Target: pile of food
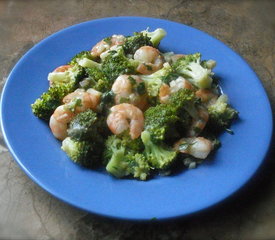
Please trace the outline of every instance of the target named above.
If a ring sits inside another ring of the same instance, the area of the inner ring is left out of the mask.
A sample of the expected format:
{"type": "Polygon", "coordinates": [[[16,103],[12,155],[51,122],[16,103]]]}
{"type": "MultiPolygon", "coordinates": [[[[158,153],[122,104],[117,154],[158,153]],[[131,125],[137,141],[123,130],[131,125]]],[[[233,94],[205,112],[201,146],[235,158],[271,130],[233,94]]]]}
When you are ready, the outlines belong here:
{"type": "Polygon", "coordinates": [[[106,165],[106,171],[114,176],[120,178],[127,176],[143,180],[156,173],[168,174],[175,168],[186,167],[193,168],[210,154],[214,150],[221,146],[216,136],[223,130],[230,132],[229,126],[239,113],[229,105],[227,96],[221,93],[218,83],[212,71],[216,63],[212,60],[202,61],[200,52],[188,55],[169,52],[164,53],[157,47],[166,34],[165,30],[159,28],[151,32],[147,30],[135,33],[131,36],[113,35],[98,42],[91,50],[78,53],[68,64],[58,67],[48,75],[49,89],[38,98],[31,106],[34,115],[48,122],[53,135],[62,142],[61,149],[65,151],[71,160],[85,167],[94,168],[106,165]]]}

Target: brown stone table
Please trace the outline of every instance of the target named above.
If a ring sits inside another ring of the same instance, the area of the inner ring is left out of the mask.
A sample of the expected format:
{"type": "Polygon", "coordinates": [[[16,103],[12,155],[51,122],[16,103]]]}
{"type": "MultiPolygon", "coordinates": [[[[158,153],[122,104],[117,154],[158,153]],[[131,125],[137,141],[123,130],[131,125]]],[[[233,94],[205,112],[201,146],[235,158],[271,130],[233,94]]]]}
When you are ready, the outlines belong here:
{"type": "MultiPolygon", "coordinates": [[[[231,199],[209,210],[190,217],[171,222],[150,224],[140,224],[129,222],[124,222],[97,217],[68,205],[56,199],[47,193],[29,179],[21,170],[12,158],[0,133],[0,239],[39,239],[47,240],[118,239],[162,239],[215,240],[219,239],[228,240],[268,240],[275,239],[275,175],[274,152],[268,159],[256,177],[250,182],[246,188],[239,192],[231,199]]],[[[218,1],[210,0],[202,1],[196,0],[192,1],[136,0],[107,0],[103,1],[95,0],[70,0],[66,1],[58,0],[0,0],[0,87],[1,91],[10,71],[19,58],[38,41],[63,28],[81,22],[98,18],[114,16],[146,16],[167,19],[183,23],[200,29],[216,37],[231,47],[245,58],[259,76],[270,98],[273,110],[275,106],[274,54],[275,46],[275,1],[260,0],[218,1]]]]}

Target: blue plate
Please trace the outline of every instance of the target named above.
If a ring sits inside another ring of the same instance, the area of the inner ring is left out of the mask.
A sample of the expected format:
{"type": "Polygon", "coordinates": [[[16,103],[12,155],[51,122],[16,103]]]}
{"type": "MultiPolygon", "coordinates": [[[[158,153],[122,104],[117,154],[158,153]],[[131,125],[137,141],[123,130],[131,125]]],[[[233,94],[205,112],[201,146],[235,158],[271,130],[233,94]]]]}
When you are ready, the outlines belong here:
{"type": "Polygon", "coordinates": [[[2,128],[5,140],[16,161],[28,175],[32,179],[39,185],[53,195],[70,204],[96,214],[116,218],[137,220],[166,219],[187,215],[209,207],[228,197],[239,189],[252,177],[263,161],[270,145],[272,129],[272,116],[269,101],[260,81],[254,72],[244,60],[231,49],[218,40],[199,30],[174,22],[158,19],[139,17],[116,17],[85,22],[62,30],[52,35],[39,43],[26,53],[16,65],[10,74],[3,91],[1,105],[1,114],[2,128]],[[156,178],[145,182],[134,180],[126,180],[116,179],[108,175],[105,171],[84,169],[71,162],[60,148],[60,143],[53,137],[47,124],[33,115],[30,106],[48,87],[47,74],[58,66],[66,63],[77,53],[83,50],[88,50],[101,39],[112,34],[119,34],[130,35],[134,32],[143,30],[148,27],[152,30],[159,27],[166,29],[168,35],[162,42],[160,46],[162,50],[188,54],[201,51],[203,59],[214,59],[218,62],[214,71],[221,79],[221,86],[224,91],[228,95],[232,105],[240,112],[240,118],[232,127],[234,135],[224,133],[220,138],[222,146],[215,154],[211,161],[206,161],[196,169],[184,171],[176,175],[156,178]]]}

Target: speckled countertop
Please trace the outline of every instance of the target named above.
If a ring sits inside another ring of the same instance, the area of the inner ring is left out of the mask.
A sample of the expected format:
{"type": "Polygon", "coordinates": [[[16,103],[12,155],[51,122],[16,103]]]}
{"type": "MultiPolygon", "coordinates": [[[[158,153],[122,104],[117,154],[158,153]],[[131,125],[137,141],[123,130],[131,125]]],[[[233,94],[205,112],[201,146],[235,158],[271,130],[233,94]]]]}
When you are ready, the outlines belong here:
{"type": "MultiPolygon", "coordinates": [[[[249,183],[247,187],[222,204],[211,209],[190,217],[171,222],[148,224],[125,222],[101,218],[79,210],[56,199],[47,193],[28,178],[15,162],[8,150],[0,132],[0,239],[80,240],[85,239],[112,239],[116,240],[127,239],[153,239],[222,240],[270,240],[275,239],[275,173],[274,153],[270,155],[258,175],[249,183]]],[[[94,1],[82,0],[43,0],[39,1],[33,0],[0,0],[0,89],[1,91],[10,71],[19,58],[37,42],[60,29],[74,24],[93,19],[112,16],[135,15],[162,18],[180,22],[200,29],[214,36],[224,42],[235,50],[247,60],[259,76],[270,98],[273,110],[275,106],[274,52],[275,48],[275,1],[260,0],[218,1],[178,1],[116,0],[94,1]]]]}

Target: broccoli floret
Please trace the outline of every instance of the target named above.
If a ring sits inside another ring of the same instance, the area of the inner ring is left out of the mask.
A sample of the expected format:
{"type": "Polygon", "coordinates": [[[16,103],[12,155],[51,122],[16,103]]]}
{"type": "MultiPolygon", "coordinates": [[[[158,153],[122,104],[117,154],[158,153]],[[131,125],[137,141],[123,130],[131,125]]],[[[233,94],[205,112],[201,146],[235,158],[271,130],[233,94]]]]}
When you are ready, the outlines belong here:
{"type": "Polygon", "coordinates": [[[208,107],[209,116],[209,120],[208,125],[212,127],[210,129],[218,131],[223,130],[227,130],[228,132],[232,132],[229,128],[233,120],[237,118],[238,114],[238,112],[229,105],[227,96],[223,94],[218,98],[216,102],[208,107]]]}
{"type": "Polygon", "coordinates": [[[197,111],[196,107],[197,99],[195,95],[191,90],[187,89],[181,89],[171,95],[168,104],[160,104],[151,107],[146,110],[144,114],[145,120],[145,128],[151,135],[152,141],[157,143],[160,141],[165,141],[174,138],[179,137],[179,133],[185,131],[190,126],[192,117],[195,118],[197,117],[197,111]]]}
{"type": "Polygon", "coordinates": [[[66,153],[70,158],[72,161],[82,166],[86,167],[90,167],[94,164],[93,162],[96,156],[95,154],[94,156],[93,148],[94,148],[92,143],[88,141],[81,141],[75,140],[69,137],[67,137],[62,141],[62,145],[61,149],[66,152],[66,153]]]}
{"type": "Polygon", "coordinates": [[[129,54],[133,55],[140,47],[145,46],[150,46],[157,47],[162,39],[166,36],[166,33],[164,29],[159,28],[152,32],[147,31],[149,30],[145,30],[140,32],[136,32],[135,31],[134,36],[130,36],[126,37],[125,42],[122,46],[126,55],[129,54]]]}
{"type": "Polygon", "coordinates": [[[92,56],[90,51],[83,51],[79,53],[74,56],[68,64],[71,65],[78,65],[80,60],[85,59],[83,58],[87,59],[94,60],[93,56],[92,56]]]}
{"type": "Polygon", "coordinates": [[[126,153],[131,153],[135,152],[135,153],[139,152],[143,152],[142,151],[144,147],[140,138],[134,139],[134,140],[130,137],[129,133],[125,132],[118,136],[114,135],[109,136],[106,142],[105,143],[105,150],[104,154],[105,162],[108,162],[112,156],[114,154],[113,153],[122,148],[124,149],[126,153]]]}
{"type": "Polygon", "coordinates": [[[120,178],[126,176],[132,175],[135,178],[137,178],[141,180],[146,180],[149,174],[150,170],[150,168],[144,155],[142,154],[137,153],[133,155],[129,155],[125,156],[125,154],[123,150],[119,150],[115,153],[114,153],[111,159],[107,165],[106,168],[107,172],[108,172],[114,176],[120,178]]]}
{"type": "Polygon", "coordinates": [[[93,68],[85,68],[87,74],[87,78],[84,79],[83,82],[80,83],[85,89],[92,88],[98,91],[103,92],[110,91],[111,87],[112,87],[112,83],[104,74],[101,70],[95,67],[91,67],[93,68]]]}
{"type": "MultiPolygon", "coordinates": [[[[193,119],[197,119],[197,120],[201,118],[201,111],[203,111],[203,106],[201,106],[200,101],[192,90],[186,89],[179,89],[178,91],[170,95],[169,104],[171,104],[177,108],[178,110],[177,116],[178,116],[180,120],[176,123],[176,128],[181,137],[182,136],[186,134],[194,134],[198,135],[201,131],[201,129],[200,128],[192,127],[192,123],[193,119]],[[190,133],[190,129],[193,129],[191,133],[190,133]]],[[[206,108],[204,112],[208,112],[206,108]]]]}
{"type": "Polygon", "coordinates": [[[87,68],[85,69],[87,74],[88,74],[88,76],[92,81],[97,82],[101,79],[105,80],[106,77],[105,76],[102,71],[101,72],[98,68],[92,67],[94,68],[87,68]]]}
{"type": "Polygon", "coordinates": [[[88,140],[98,144],[103,144],[104,141],[103,138],[104,129],[106,124],[103,118],[98,116],[98,114],[89,109],[76,115],[70,123],[69,126],[68,131],[68,136],[73,139],[79,141],[88,140]]]}
{"type": "Polygon", "coordinates": [[[126,57],[122,47],[119,47],[115,50],[109,51],[107,56],[103,59],[102,66],[102,70],[106,77],[113,83],[114,81],[119,75],[124,74],[134,74],[136,73],[136,69],[139,63],[136,61],[132,59],[126,57]]]}
{"type": "Polygon", "coordinates": [[[197,114],[196,104],[198,103],[198,99],[195,95],[193,91],[188,89],[179,89],[178,91],[170,95],[169,104],[170,104],[178,109],[176,110],[181,110],[183,109],[188,112],[188,114],[194,118],[197,118],[197,114]]]}
{"type": "Polygon", "coordinates": [[[115,105],[115,95],[113,91],[107,91],[109,92],[104,92],[101,97],[101,101],[99,107],[99,111],[103,114],[105,115],[108,114],[109,110],[111,107],[111,106],[115,105]]]}
{"type": "Polygon", "coordinates": [[[172,81],[176,80],[180,75],[171,69],[172,70],[168,71],[166,75],[165,75],[161,78],[163,82],[163,83],[168,84],[172,81]]]}
{"type": "Polygon", "coordinates": [[[140,47],[145,46],[152,46],[153,44],[150,39],[147,35],[140,32],[138,32],[134,33],[134,36],[132,36],[126,37],[125,42],[122,46],[126,55],[129,54],[134,54],[140,47]]]}
{"type": "Polygon", "coordinates": [[[148,161],[154,168],[159,169],[165,169],[169,166],[176,160],[177,156],[177,151],[168,148],[167,146],[159,144],[156,144],[152,141],[150,133],[146,130],[142,132],[141,137],[143,143],[145,147],[144,154],[148,161]]]}
{"type": "Polygon", "coordinates": [[[152,43],[154,47],[158,47],[158,46],[160,42],[166,35],[167,34],[165,30],[161,28],[157,28],[155,31],[151,32],[150,32],[147,30],[140,32],[142,33],[150,38],[150,40],[152,43]]]}
{"type": "Polygon", "coordinates": [[[63,85],[59,85],[51,87],[45,92],[41,95],[41,97],[36,100],[31,106],[33,112],[35,116],[36,116],[47,121],[48,121],[55,110],[56,108],[62,104],[62,100],[64,97],[75,89],[74,85],[70,84],[61,84],[63,85]]]}
{"type": "Polygon", "coordinates": [[[48,121],[56,108],[62,104],[62,99],[68,94],[74,91],[78,86],[80,81],[84,78],[86,74],[84,69],[80,66],[75,65],[64,72],[53,72],[48,75],[48,78],[51,83],[51,87],[47,90],[49,91],[43,93],[39,99],[38,99],[31,105],[33,113],[38,117],[48,121]]]}
{"type": "Polygon", "coordinates": [[[53,86],[54,86],[62,84],[67,84],[69,83],[77,87],[79,82],[85,77],[85,71],[83,67],[76,65],[63,72],[52,72],[48,74],[48,79],[50,82],[52,87],[53,86]]]}
{"type": "Polygon", "coordinates": [[[205,60],[201,61],[201,65],[205,68],[212,70],[216,65],[216,61],[214,60],[213,60],[209,59],[211,60],[205,60]]]}
{"type": "Polygon", "coordinates": [[[144,114],[145,120],[145,129],[150,133],[152,140],[153,141],[157,143],[161,141],[165,140],[174,133],[174,129],[176,122],[180,120],[178,116],[177,117],[178,112],[177,108],[171,104],[158,104],[157,106],[151,107],[146,110],[144,114]]]}
{"type": "Polygon", "coordinates": [[[119,149],[113,153],[111,158],[108,163],[106,167],[107,172],[118,178],[119,178],[130,175],[130,172],[128,168],[128,164],[126,160],[125,153],[124,149],[119,149]]]}
{"type": "Polygon", "coordinates": [[[150,31],[146,30],[139,32],[134,33],[134,36],[132,36],[126,37],[125,43],[122,45],[124,50],[125,54],[134,54],[140,47],[145,46],[150,46],[157,47],[162,39],[166,36],[166,33],[164,29],[159,28],[152,32],[148,32],[150,31]]]}
{"type": "Polygon", "coordinates": [[[172,70],[171,66],[168,64],[166,64],[163,68],[149,75],[142,75],[140,76],[142,79],[144,81],[146,90],[150,98],[151,97],[157,97],[159,93],[159,90],[161,86],[167,77],[171,74],[172,70]]]}
{"type": "Polygon", "coordinates": [[[212,74],[211,69],[206,68],[201,65],[201,54],[199,53],[194,53],[196,54],[186,55],[179,59],[173,64],[173,68],[177,73],[182,75],[188,80],[192,83],[199,88],[210,88],[213,80],[212,78],[212,74]]]}
{"type": "Polygon", "coordinates": [[[133,174],[134,178],[138,178],[141,180],[146,180],[149,175],[149,173],[151,169],[146,158],[144,154],[138,153],[134,154],[136,155],[129,155],[128,158],[128,166],[131,170],[131,174],[133,174]]]}
{"type": "Polygon", "coordinates": [[[113,135],[109,136],[105,144],[105,148],[104,157],[106,163],[107,161],[106,169],[109,173],[119,178],[131,175],[135,178],[142,180],[146,180],[147,176],[148,176],[150,171],[150,167],[146,160],[145,156],[142,153],[144,147],[140,138],[132,140],[128,134],[124,134],[121,136],[117,136],[113,135]]]}

